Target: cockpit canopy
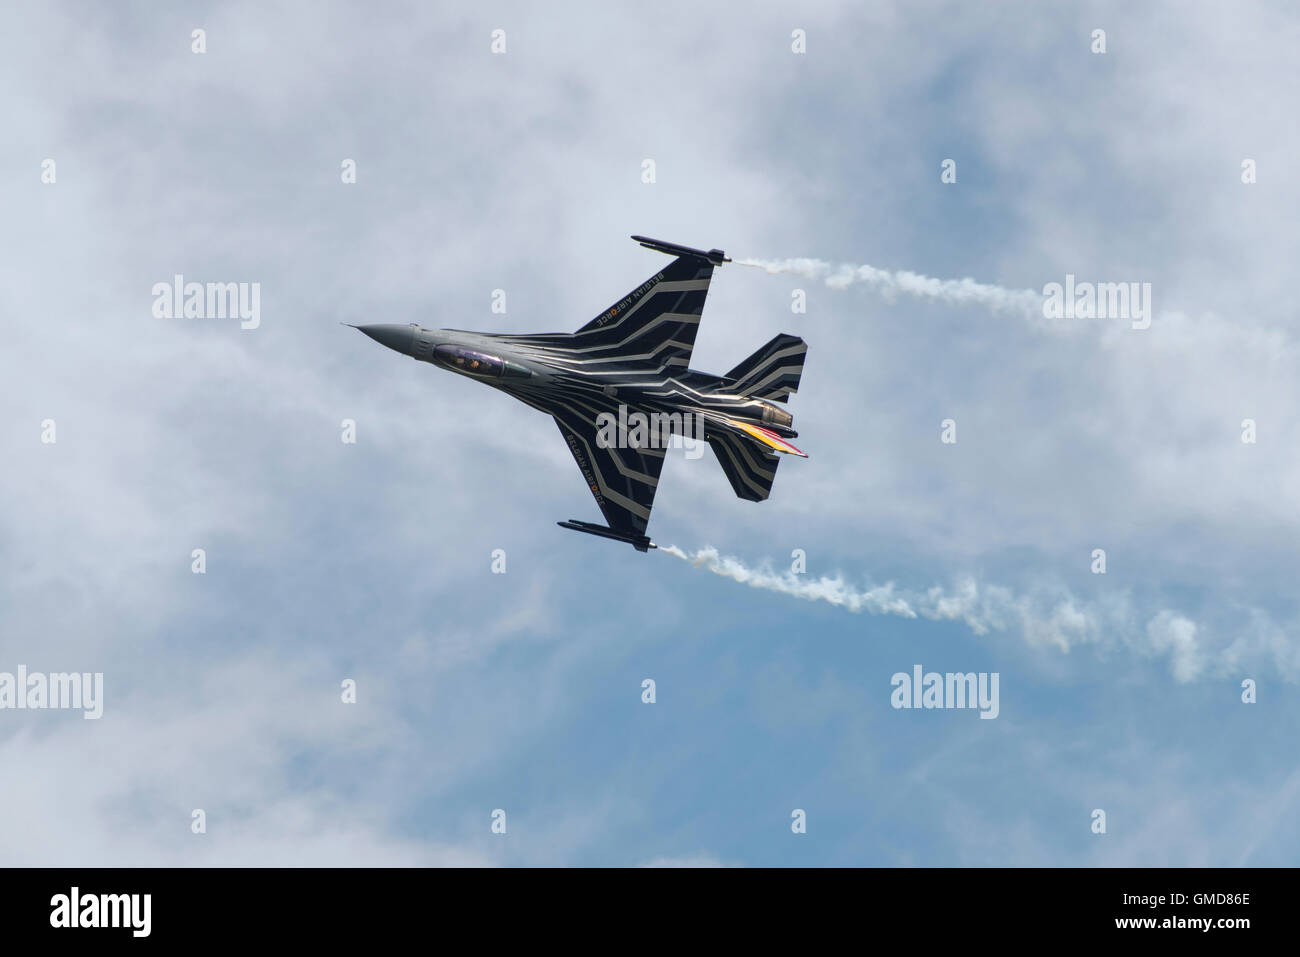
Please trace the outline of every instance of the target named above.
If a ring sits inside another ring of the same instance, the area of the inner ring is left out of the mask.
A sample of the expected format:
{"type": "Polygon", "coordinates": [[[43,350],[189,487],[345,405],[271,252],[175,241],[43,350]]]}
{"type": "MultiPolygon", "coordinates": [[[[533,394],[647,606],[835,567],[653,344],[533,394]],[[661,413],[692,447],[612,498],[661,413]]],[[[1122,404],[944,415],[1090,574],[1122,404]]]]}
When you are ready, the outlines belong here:
{"type": "Polygon", "coordinates": [[[445,344],[436,347],[433,352],[434,359],[454,369],[478,375],[500,377],[504,369],[503,359],[479,351],[455,345],[445,344]]]}
{"type": "Polygon", "coordinates": [[[433,359],[453,369],[474,375],[497,378],[504,377],[525,377],[533,374],[527,368],[481,351],[453,344],[444,344],[433,348],[433,359]]]}

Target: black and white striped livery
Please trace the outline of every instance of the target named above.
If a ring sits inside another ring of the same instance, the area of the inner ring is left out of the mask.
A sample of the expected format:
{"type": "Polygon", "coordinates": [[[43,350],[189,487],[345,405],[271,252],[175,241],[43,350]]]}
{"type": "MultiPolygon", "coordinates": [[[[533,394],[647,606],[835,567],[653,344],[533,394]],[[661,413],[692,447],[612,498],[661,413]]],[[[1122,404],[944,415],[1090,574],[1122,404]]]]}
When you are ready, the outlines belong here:
{"type": "Polygon", "coordinates": [[[634,235],[642,245],[674,256],[668,265],[572,333],[521,335],[426,329],[417,324],[358,326],[366,335],[395,350],[484,382],[553,417],[608,525],[570,520],[559,525],[630,543],[641,552],[653,547],[646,533],[669,433],[703,437],[712,447],[737,496],[759,502],[769,496],[780,454],[805,455],[786,440],[796,437],[792,416],[782,405],[798,387],[807,347],[801,338],[779,334],[721,377],[688,368],[714,267],[729,261],[721,250],[703,251],[634,235]],[[639,423],[653,423],[648,432],[639,423]]]}

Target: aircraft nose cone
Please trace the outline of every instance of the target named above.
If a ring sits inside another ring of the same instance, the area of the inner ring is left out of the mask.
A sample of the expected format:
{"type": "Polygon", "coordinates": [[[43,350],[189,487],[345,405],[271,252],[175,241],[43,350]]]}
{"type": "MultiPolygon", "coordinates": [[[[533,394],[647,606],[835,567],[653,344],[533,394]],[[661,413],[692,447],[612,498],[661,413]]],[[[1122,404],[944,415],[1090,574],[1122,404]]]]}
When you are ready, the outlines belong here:
{"type": "Polygon", "coordinates": [[[354,327],[375,341],[389,348],[404,354],[410,354],[414,342],[416,329],[415,325],[391,324],[374,324],[354,327]]]}

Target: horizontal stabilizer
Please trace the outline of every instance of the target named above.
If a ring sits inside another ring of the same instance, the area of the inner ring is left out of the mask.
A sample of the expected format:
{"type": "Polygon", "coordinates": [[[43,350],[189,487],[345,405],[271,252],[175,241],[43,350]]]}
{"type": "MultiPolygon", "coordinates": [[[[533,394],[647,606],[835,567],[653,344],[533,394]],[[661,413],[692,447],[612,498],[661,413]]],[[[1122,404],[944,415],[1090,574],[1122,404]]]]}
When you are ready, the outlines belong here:
{"type": "Polygon", "coordinates": [[[785,402],[789,394],[797,391],[807,350],[806,343],[799,337],[787,334],[779,334],[727,373],[727,391],[785,402]]]}
{"type": "Polygon", "coordinates": [[[779,461],[777,454],[761,450],[750,440],[736,433],[720,432],[706,436],[736,495],[741,498],[752,501],[762,501],[768,499],[779,461]]]}

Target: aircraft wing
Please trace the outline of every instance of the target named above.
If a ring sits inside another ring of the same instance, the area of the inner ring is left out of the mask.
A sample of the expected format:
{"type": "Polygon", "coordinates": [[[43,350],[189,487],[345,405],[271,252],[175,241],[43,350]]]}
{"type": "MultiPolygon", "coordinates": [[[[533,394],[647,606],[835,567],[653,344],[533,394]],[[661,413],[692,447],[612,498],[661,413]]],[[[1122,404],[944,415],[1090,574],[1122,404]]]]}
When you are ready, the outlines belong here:
{"type": "Polygon", "coordinates": [[[601,448],[597,440],[599,430],[595,419],[602,411],[617,415],[617,407],[612,401],[608,405],[585,398],[560,400],[549,408],[595,500],[614,535],[605,537],[621,537],[636,545],[643,540],[648,544],[646,530],[664,459],[664,448],[601,448]]]}
{"type": "Polygon", "coordinates": [[[578,372],[599,374],[608,369],[638,366],[648,371],[686,373],[715,265],[708,259],[693,255],[680,256],[572,334],[558,333],[500,336],[523,353],[534,350],[551,361],[562,361],[578,372]]]}

